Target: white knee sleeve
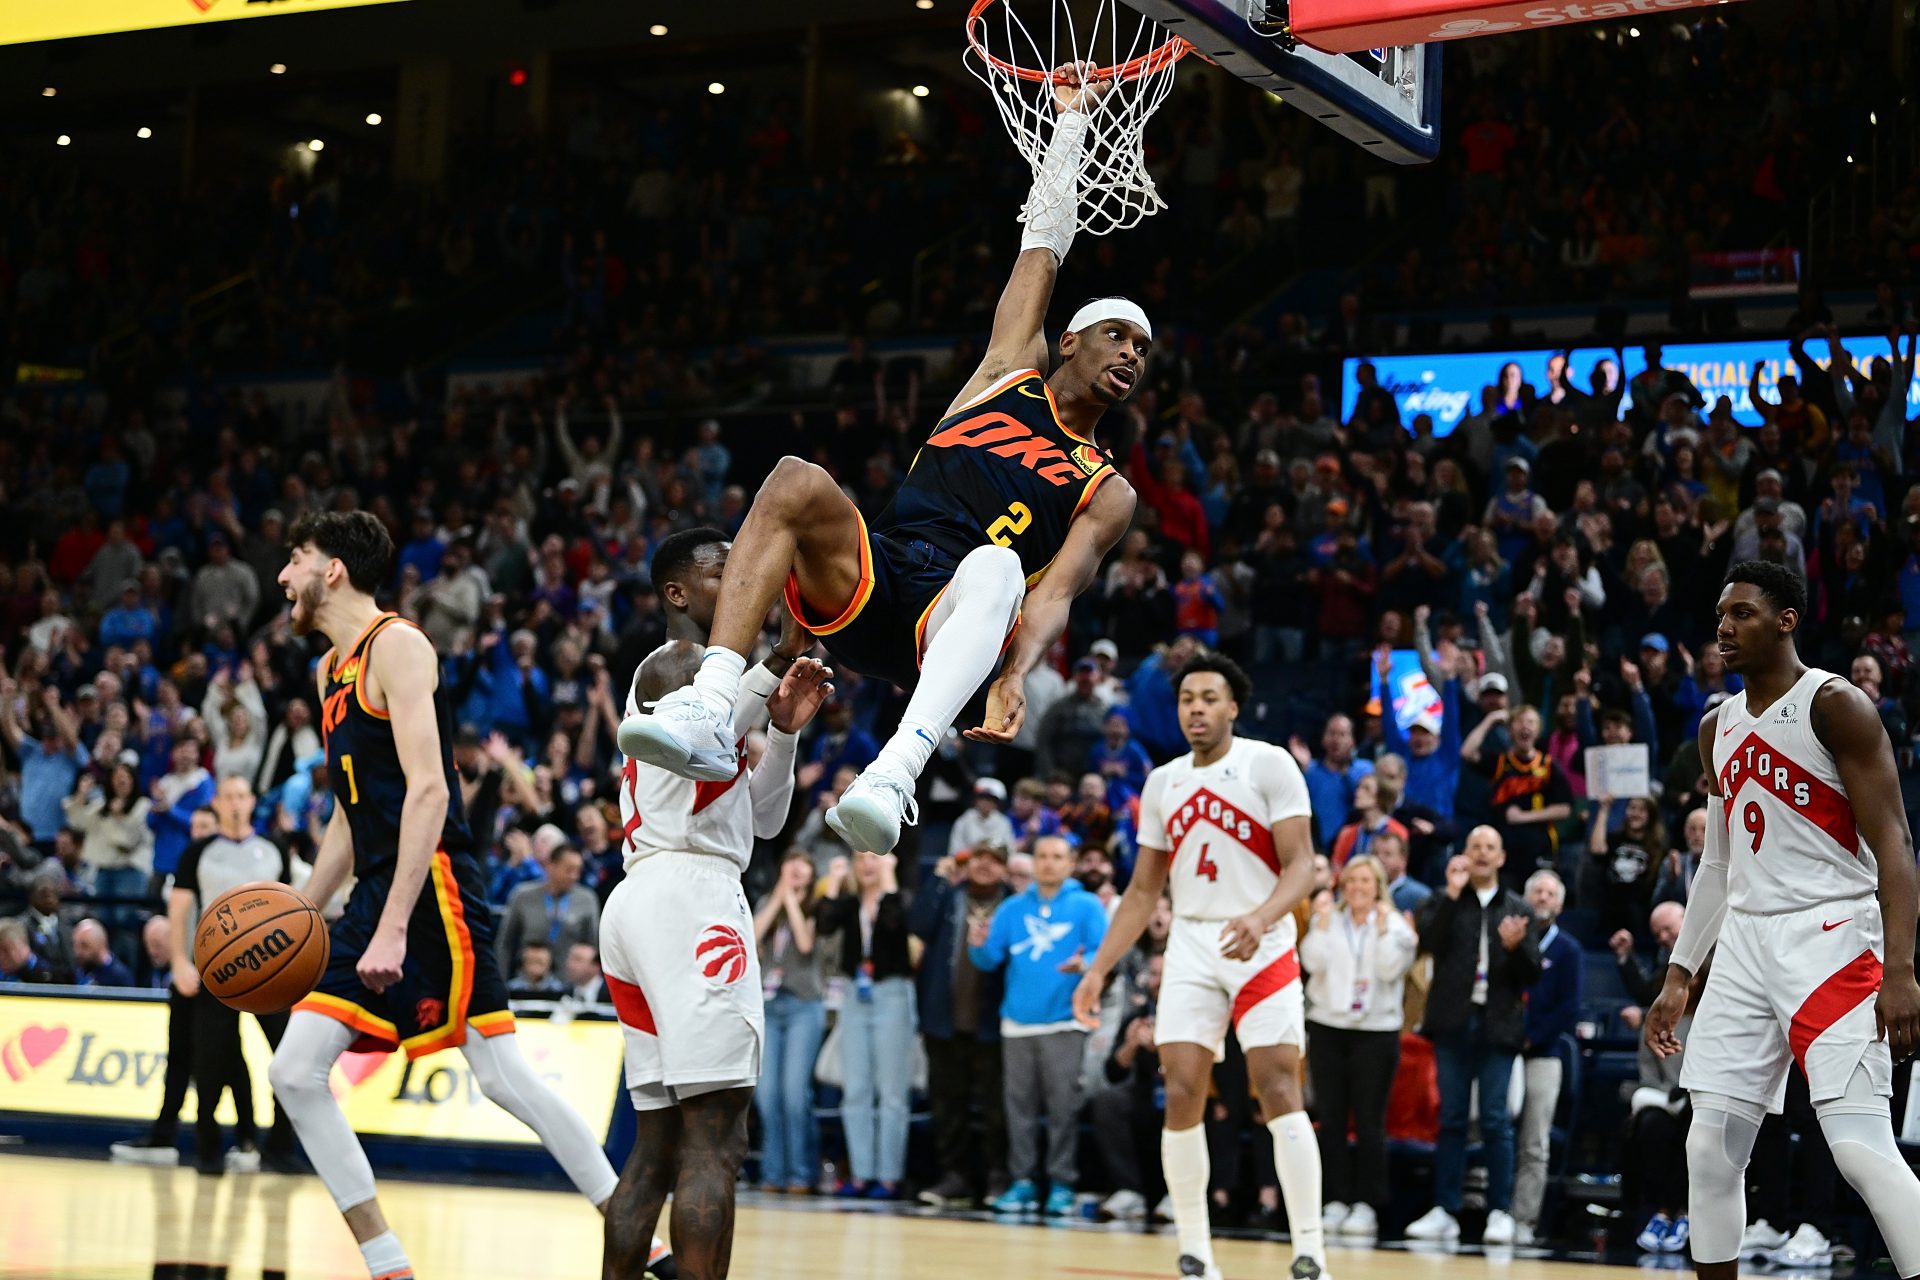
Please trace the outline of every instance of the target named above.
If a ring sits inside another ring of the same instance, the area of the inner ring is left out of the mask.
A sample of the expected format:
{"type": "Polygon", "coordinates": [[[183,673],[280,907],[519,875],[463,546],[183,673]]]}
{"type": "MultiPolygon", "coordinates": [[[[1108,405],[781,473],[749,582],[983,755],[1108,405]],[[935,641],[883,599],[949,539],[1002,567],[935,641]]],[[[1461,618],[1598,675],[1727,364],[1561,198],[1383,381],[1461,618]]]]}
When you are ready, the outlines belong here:
{"type": "Polygon", "coordinates": [[[1003,618],[1009,627],[1026,591],[1024,571],[1018,554],[1010,549],[996,545],[984,545],[968,553],[957,567],[952,583],[956,612],[966,610],[968,618],[1003,618]]]}
{"type": "Polygon", "coordinates": [[[1716,1094],[1696,1093],[1692,1100],[1694,1110],[1686,1144],[1689,1179],[1689,1209],[1692,1257],[1697,1264],[1736,1260],[1745,1226],[1745,1171],[1766,1110],[1759,1104],[1716,1094]]]}
{"type": "Polygon", "coordinates": [[[328,1086],[332,1065],[351,1044],[356,1032],[335,1020],[310,1012],[295,1012],[269,1067],[269,1081],[278,1105],[285,1110],[313,1166],[342,1213],[376,1197],[372,1169],[359,1142],[328,1086]]]}
{"type": "Polygon", "coordinates": [[[1898,1274],[1903,1277],[1920,1276],[1920,1183],[1895,1144],[1887,1098],[1878,1095],[1865,1068],[1857,1066],[1842,1097],[1817,1104],[1815,1109],[1838,1170],[1865,1201],[1883,1235],[1898,1274]]]}
{"type": "Polygon", "coordinates": [[[601,1146],[583,1120],[551,1087],[532,1072],[512,1035],[486,1037],[470,1032],[462,1051],[484,1095],[533,1129],[579,1191],[597,1206],[610,1197],[618,1179],[601,1146]]]}

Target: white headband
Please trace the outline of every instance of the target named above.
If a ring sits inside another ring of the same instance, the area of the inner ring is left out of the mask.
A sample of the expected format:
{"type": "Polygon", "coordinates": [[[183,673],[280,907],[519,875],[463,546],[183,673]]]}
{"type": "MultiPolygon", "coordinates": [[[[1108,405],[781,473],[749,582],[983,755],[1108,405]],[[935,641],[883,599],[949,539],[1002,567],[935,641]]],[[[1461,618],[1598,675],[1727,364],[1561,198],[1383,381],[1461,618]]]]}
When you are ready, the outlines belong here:
{"type": "Polygon", "coordinates": [[[1118,319],[1129,321],[1145,333],[1150,342],[1153,338],[1152,327],[1144,311],[1132,301],[1119,297],[1107,297],[1093,300],[1087,303],[1074,313],[1067,326],[1068,330],[1076,333],[1103,320],[1118,319]]]}

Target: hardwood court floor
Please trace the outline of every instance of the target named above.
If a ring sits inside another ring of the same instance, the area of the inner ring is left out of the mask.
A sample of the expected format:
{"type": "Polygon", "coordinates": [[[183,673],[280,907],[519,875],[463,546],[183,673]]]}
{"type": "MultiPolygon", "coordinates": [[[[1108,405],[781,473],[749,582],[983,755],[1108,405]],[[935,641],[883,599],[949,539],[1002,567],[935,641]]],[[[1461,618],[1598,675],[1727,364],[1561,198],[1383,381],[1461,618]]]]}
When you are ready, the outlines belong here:
{"type": "MultiPolygon", "coordinates": [[[[157,1263],[191,1263],[227,1268],[231,1280],[249,1280],[283,1270],[289,1280],[365,1280],[361,1257],[317,1179],[259,1174],[203,1179],[190,1170],[132,1167],[91,1160],[0,1154],[0,1277],[44,1280],[151,1280],[157,1263]]],[[[1048,1280],[1160,1280],[1173,1276],[1172,1238],[1106,1227],[1010,1225],[816,1204],[787,1208],[751,1197],[739,1212],[733,1276],[746,1280],[971,1280],[1001,1276],[1048,1280]]],[[[422,1280],[589,1280],[599,1275],[600,1219],[579,1197],[565,1192],[386,1179],[380,1197],[422,1280]]],[[[1329,1259],[1335,1280],[1579,1280],[1597,1280],[1593,1266],[1535,1259],[1335,1249],[1329,1259]]],[[[1230,1280],[1285,1277],[1291,1254],[1284,1244],[1223,1241],[1218,1257],[1230,1280]]]]}

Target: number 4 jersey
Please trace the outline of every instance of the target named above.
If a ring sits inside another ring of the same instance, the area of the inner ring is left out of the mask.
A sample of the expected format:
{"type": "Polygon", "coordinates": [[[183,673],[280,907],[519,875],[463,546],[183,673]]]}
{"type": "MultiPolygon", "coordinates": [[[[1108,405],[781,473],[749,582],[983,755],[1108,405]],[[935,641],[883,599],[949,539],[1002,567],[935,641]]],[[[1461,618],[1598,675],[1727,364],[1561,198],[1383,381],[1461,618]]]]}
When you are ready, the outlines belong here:
{"type": "Polygon", "coordinates": [[[1270,829],[1283,819],[1312,814],[1307,788],[1297,763],[1284,748],[1236,736],[1223,756],[1207,766],[1196,765],[1191,753],[1151,771],[1140,801],[1137,841],[1140,846],[1170,853],[1169,884],[1175,916],[1189,919],[1228,920],[1256,909],[1271,896],[1281,871],[1270,829]]]}
{"type": "Polygon", "coordinates": [[[1737,693],[1719,708],[1713,744],[1713,767],[1729,824],[1728,904],[1738,912],[1766,915],[1795,911],[1826,902],[1872,897],[1878,889],[1875,858],[1858,831],[1853,810],[1832,755],[1812,728],[1813,699],[1826,682],[1840,678],[1832,673],[1810,668],[1784,696],[1756,716],[1749,711],[1746,692],[1737,693]]]}

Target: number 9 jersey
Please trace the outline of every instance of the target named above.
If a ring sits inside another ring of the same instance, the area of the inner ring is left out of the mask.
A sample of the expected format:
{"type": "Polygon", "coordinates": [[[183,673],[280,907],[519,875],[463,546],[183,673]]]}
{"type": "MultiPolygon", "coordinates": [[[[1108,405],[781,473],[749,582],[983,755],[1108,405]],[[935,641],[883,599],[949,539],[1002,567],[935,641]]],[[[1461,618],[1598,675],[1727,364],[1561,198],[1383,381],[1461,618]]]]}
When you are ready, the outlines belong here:
{"type": "Polygon", "coordinates": [[[1137,845],[1169,852],[1168,885],[1176,918],[1227,921],[1255,910],[1268,899],[1279,881],[1280,867],[1272,836],[1273,825],[1287,818],[1312,814],[1305,781],[1294,758],[1283,747],[1235,736],[1224,756],[1206,766],[1196,765],[1190,753],[1151,771],[1138,808],[1137,845]]]}

